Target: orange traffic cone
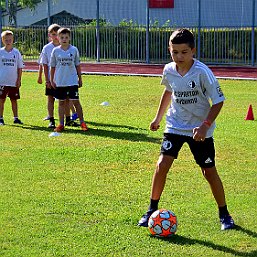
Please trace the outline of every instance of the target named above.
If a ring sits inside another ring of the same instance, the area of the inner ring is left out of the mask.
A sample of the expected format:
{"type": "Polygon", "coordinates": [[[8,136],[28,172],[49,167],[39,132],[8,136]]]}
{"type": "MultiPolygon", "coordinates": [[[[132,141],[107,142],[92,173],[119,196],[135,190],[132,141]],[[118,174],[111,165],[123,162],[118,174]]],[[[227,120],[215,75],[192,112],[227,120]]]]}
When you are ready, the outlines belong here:
{"type": "Polygon", "coordinates": [[[245,119],[246,120],[254,120],[253,109],[252,110],[252,105],[249,105],[248,111],[246,116],[245,119]]]}

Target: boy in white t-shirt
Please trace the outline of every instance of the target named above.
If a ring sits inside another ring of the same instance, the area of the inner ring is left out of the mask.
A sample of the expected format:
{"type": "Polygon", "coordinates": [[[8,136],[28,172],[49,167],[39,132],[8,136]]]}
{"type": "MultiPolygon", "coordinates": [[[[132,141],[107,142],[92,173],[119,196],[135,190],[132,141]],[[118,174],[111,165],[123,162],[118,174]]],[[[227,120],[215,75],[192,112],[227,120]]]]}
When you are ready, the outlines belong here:
{"type": "Polygon", "coordinates": [[[161,120],[167,109],[169,107],[166,117],[166,126],[160,154],[153,177],[150,200],[150,204],[148,210],[138,222],[139,226],[147,227],[149,218],[154,211],[158,209],[158,204],[165,185],[167,174],[174,161],[178,156],[179,151],[184,143],[188,144],[196,162],[201,169],[203,175],[208,182],[215,200],[217,204],[221,226],[221,230],[231,229],[235,227],[234,222],[227,209],[223,186],[215,165],[215,152],[213,136],[215,125],[215,121],[223,105],[225,98],[220,88],[220,85],[210,69],[203,63],[193,58],[195,51],[195,43],[193,34],[188,29],[178,29],[172,33],[169,42],[169,50],[173,61],[164,67],[161,84],[165,87],[162,95],[157,113],[154,119],[150,125],[150,130],[155,131],[159,129],[161,120]]]}
{"type": "Polygon", "coordinates": [[[56,132],[62,132],[64,129],[65,103],[68,98],[73,104],[79,117],[81,129],[84,131],[88,130],[87,126],[84,120],[82,107],[79,100],[79,95],[78,88],[82,86],[82,80],[80,63],[80,59],[78,49],[70,44],[70,37],[71,31],[67,28],[60,28],[57,33],[59,40],[60,45],[54,48],[51,54],[50,64],[51,68],[50,73],[50,79],[51,85],[56,91],[55,98],[59,100],[59,105],[58,109],[59,117],[59,125],[55,129],[56,132]]]}
{"type": "Polygon", "coordinates": [[[22,68],[25,66],[23,62],[22,57],[18,49],[13,48],[13,43],[14,39],[13,32],[9,30],[7,30],[3,32],[2,31],[1,36],[4,47],[0,48],[0,125],[6,125],[3,118],[4,106],[7,95],[10,99],[14,118],[14,124],[23,124],[18,117],[18,107],[17,100],[20,99],[20,94],[19,89],[21,85],[22,68]]]}

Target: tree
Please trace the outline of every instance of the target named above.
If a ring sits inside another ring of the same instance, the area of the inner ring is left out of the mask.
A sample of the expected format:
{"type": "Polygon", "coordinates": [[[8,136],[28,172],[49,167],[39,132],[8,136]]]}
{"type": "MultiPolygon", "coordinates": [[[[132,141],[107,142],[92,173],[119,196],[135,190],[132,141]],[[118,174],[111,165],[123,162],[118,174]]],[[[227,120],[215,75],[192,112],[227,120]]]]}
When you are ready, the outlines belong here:
{"type": "Polygon", "coordinates": [[[27,7],[33,10],[38,3],[43,2],[43,0],[5,0],[5,5],[1,0],[1,7],[3,7],[7,12],[9,16],[9,25],[14,26],[16,27],[17,25],[16,17],[17,13],[17,9],[20,7],[23,8],[27,7]]]}

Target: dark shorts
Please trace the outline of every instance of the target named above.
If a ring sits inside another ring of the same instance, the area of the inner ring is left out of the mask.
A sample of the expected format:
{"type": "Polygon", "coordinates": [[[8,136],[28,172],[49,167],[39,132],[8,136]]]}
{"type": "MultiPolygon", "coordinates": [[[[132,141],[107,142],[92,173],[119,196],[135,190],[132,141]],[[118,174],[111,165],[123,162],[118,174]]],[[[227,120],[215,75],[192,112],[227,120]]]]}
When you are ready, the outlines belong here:
{"type": "Polygon", "coordinates": [[[215,166],[215,152],[214,141],[212,137],[208,138],[207,138],[203,141],[195,141],[192,137],[174,134],[166,133],[164,133],[164,136],[161,148],[161,154],[166,155],[172,156],[176,159],[180,150],[184,143],[187,143],[193,155],[196,162],[200,167],[205,168],[210,168],[215,166]]]}
{"type": "Polygon", "coordinates": [[[20,95],[19,88],[15,87],[5,86],[0,86],[0,99],[6,99],[7,95],[10,99],[15,100],[20,99],[20,95]]]}
{"type": "Polygon", "coordinates": [[[56,87],[55,98],[59,100],[63,100],[67,99],[74,100],[78,100],[79,98],[78,86],[76,85],[74,86],[58,87],[56,87]]]}
{"type": "Polygon", "coordinates": [[[56,89],[52,88],[53,87],[49,88],[46,87],[45,90],[45,95],[48,96],[53,96],[54,97],[56,93],[56,89]]]}

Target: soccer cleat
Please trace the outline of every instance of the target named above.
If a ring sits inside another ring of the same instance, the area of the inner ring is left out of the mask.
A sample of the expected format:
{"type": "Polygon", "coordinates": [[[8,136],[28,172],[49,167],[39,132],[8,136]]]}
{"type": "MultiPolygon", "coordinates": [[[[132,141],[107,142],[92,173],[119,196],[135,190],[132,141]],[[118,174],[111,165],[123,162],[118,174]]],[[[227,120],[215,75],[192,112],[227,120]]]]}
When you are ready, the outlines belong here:
{"type": "Polygon", "coordinates": [[[49,118],[51,117],[47,116],[42,120],[46,121],[51,119],[49,118]]]}
{"type": "Polygon", "coordinates": [[[13,123],[16,124],[21,124],[22,126],[23,123],[20,119],[16,118],[13,123]]]}
{"type": "Polygon", "coordinates": [[[148,222],[150,217],[155,210],[148,210],[141,218],[138,223],[137,225],[140,226],[144,227],[148,227],[148,222]]]}
{"type": "Polygon", "coordinates": [[[71,118],[74,122],[77,118],[78,120],[78,116],[77,113],[73,113],[71,117],[71,118]]]}
{"type": "Polygon", "coordinates": [[[60,124],[53,130],[56,132],[60,132],[64,131],[64,125],[60,124]]]}
{"type": "Polygon", "coordinates": [[[221,218],[220,219],[221,226],[221,230],[233,229],[235,226],[234,221],[230,215],[227,215],[221,218]]]}
{"type": "Polygon", "coordinates": [[[80,128],[84,131],[87,131],[88,129],[88,128],[85,122],[82,122],[80,126],[82,127],[80,128]]]}
{"type": "Polygon", "coordinates": [[[80,125],[74,121],[73,120],[69,120],[69,121],[65,123],[65,127],[66,126],[79,127],[80,125]]]}
{"type": "Polygon", "coordinates": [[[50,121],[49,126],[48,124],[48,128],[56,128],[55,123],[55,121],[50,121]]]}
{"type": "Polygon", "coordinates": [[[0,126],[1,126],[5,125],[4,121],[1,117],[0,122],[0,126]]]}

